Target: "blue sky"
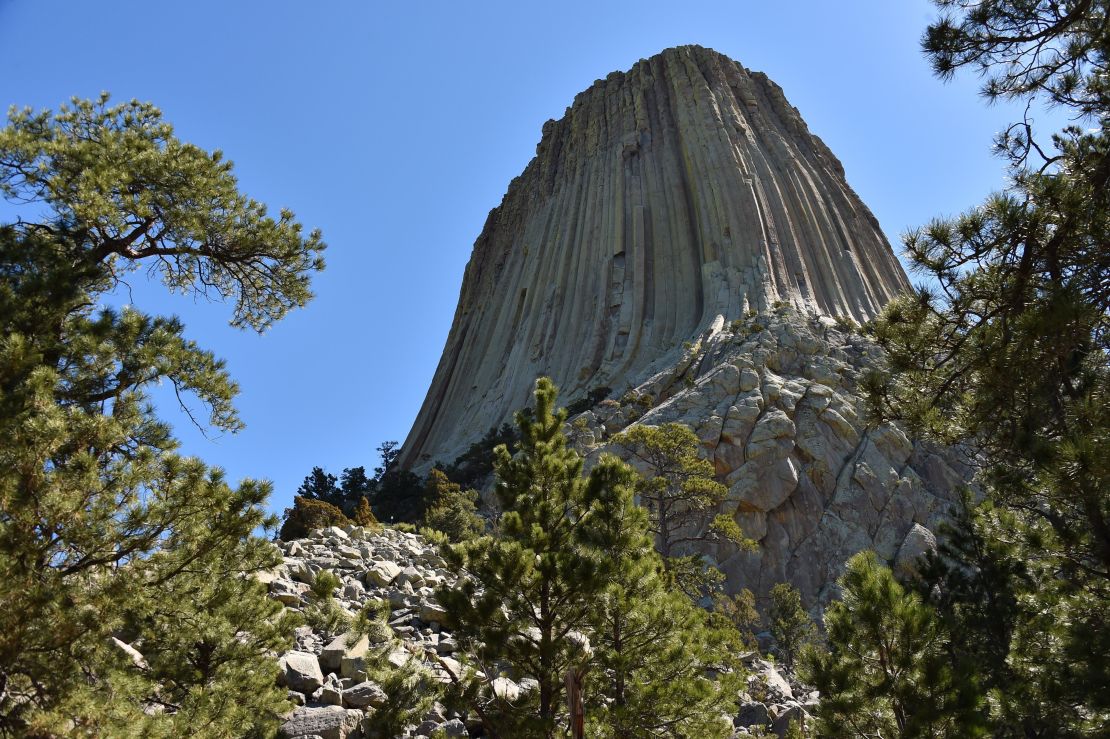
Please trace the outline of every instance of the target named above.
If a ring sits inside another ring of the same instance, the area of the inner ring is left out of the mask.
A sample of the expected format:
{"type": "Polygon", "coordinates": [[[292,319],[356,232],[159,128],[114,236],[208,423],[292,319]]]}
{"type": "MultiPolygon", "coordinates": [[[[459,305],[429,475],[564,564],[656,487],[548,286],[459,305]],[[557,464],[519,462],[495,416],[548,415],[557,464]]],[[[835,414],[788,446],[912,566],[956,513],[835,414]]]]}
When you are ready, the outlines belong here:
{"type": "Polygon", "coordinates": [[[291,207],[306,226],[324,231],[328,269],[313,283],[317,299],[261,336],[228,328],[229,306],[199,304],[136,281],[132,300],[147,311],[182,315],[191,337],[223,358],[243,389],[237,404],[247,428],[237,435],[205,438],[169,405],[166,410],[188,452],[226,469],[232,481],[251,476],[275,481],[271,507],[280,512],[314,464],[338,474],[343,467],[376,464],[375,446],[385,439],[403,440],[428,387],[450,326],[466,260],[487,214],[533,155],[543,121],[561,116],[575,94],[605,75],[670,46],[692,43],[708,46],[770,76],[845,165],[848,181],[877,216],[896,249],[900,233],[939,214],[956,214],[1003,184],[1001,165],[989,153],[991,137],[1018,114],[1012,107],[983,105],[973,76],[945,84],[932,77],[917,42],[934,11],[926,0],[667,2],[325,2],[193,0],[189,2],[0,0],[0,104],[53,108],[71,96],[92,97],[107,89],[117,100],[135,98],[158,104],[183,140],[223,152],[234,161],[243,191],[273,208],[291,207]]]}

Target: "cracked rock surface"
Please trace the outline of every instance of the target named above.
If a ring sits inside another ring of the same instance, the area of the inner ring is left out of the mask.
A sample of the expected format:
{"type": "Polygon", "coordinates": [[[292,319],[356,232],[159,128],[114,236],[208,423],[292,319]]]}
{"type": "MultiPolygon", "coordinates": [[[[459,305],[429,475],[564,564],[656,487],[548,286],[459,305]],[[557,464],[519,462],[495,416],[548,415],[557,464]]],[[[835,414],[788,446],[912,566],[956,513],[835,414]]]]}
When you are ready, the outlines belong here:
{"type": "Polygon", "coordinates": [[[915,442],[894,425],[869,424],[859,386],[866,372],[881,364],[881,350],[848,324],[782,307],[726,325],[721,317],[675,362],[625,394],[622,401],[606,400],[569,421],[568,428],[580,451],[595,461],[603,451],[631,458],[607,440],[631,424],[685,423],[700,437],[702,455],[713,462],[718,479],[730,488],[723,508],[760,547],[755,552],[740,550],[728,542],[711,545],[700,551],[725,573],[729,591],[750,588],[764,607],[769,589],[779,582],[793,583],[810,609],[835,597],[835,579],[842,573],[845,560],[867,548],[903,572],[936,543],[934,533],[958,498],[958,489],[971,478],[972,469],[956,451],[915,442]]]}

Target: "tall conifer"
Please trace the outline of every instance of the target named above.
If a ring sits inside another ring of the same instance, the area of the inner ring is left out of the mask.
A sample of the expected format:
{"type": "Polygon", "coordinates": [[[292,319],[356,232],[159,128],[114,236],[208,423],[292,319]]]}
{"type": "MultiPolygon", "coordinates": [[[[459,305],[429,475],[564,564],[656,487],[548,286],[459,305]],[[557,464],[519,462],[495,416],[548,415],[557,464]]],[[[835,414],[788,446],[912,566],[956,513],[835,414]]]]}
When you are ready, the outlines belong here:
{"type": "Polygon", "coordinates": [[[102,309],[96,305],[133,271],[148,270],[172,290],[232,300],[234,325],[260,330],[309,299],[309,273],[323,267],[319,234],[305,236],[289,211],[271,219],[262,205],[243,196],[223,156],[180,142],[155,107],[135,102],[110,107],[106,95],[97,101],[77,101],[55,113],[14,110],[0,136],[0,195],[47,210],[47,219],[0,226],[0,604],[0,734],[36,736],[228,736],[271,732],[286,701],[276,686],[273,653],[289,646],[293,626],[252,575],[280,564],[280,553],[253,533],[276,522],[262,510],[270,485],[247,480],[232,488],[218,470],[176,453],[177,442],[152,409],[149,392],[154,384],[170,385],[199,425],[195,404],[207,412],[208,425],[225,432],[242,428],[232,403],[237,390],[221,362],[186,338],[179,319],[146,315],[138,308],[102,309]]]}

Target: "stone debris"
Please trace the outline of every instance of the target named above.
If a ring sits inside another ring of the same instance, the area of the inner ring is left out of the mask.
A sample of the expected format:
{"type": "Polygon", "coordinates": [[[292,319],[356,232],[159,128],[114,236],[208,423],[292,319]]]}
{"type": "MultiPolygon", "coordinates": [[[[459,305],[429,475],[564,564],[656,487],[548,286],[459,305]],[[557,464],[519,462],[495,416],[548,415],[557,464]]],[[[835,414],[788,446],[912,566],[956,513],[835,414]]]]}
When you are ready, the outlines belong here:
{"type": "MultiPolygon", "coordinates": [[[[283,739],[307,739],[312,736],[358,739],[375,737],[372,714],[389,700],[385,690],[366,674],[367,659],[379,654],[395,666],[410,665],[445,683],[464,672],[458,642],[443,621],[444,613],[434,599],[434,589],[425,584],[413,589],[411,582],[418,577],[425,583],[433,579],[451,587],[456,579],[445,568],[436,546],[419,536],[386,527],[378,531],[354,526],[344,528],[312,532],[307,539],[277,543],[285,556],[283,564],[267,575],[271,597],[283,602],[300,573],[328,570],[342,581],[336,592],[336,604],[355,614],[371,601],[391,603],[388,619],[394,640],[382,642],[363,637],[352,640],[348,634],[326,634],[305,626],[297,628],[295,648],[279,658],[279,682],[289,688],[290,699],[296,706],[283,722],[279,734],[283,739]],[[351,589],[349,583],[364,581],[365,573],[375,568],[411,572],[409,581],[351,589]],[[332,556],[341,542],[354,541],[356,566],[348,567],[332,556]]],[[[795,699],[806,692],[772,664],[753,653],[743,657],[751,678],[739,714],[731,720],[737,738],[759,731],[774,732],[783,715],[800,716],[813,706],[795,699]]],[[[438,704],[400,736],[406,739],[431,736],[437,731],[450,737],[480,736],[480,723],[476,715],[451,713],[438,704]]],[[[505,700],[514,701],[538,685],[532,678],[511,679],[500,675],[491,681],[493,691],[505,700]]],[[[305,607],[309,597],[302,593],[298,602],[288,607],[305,607]]],[[[576,635],[585,651],[589,649],[585,635],[576,635]]]]}

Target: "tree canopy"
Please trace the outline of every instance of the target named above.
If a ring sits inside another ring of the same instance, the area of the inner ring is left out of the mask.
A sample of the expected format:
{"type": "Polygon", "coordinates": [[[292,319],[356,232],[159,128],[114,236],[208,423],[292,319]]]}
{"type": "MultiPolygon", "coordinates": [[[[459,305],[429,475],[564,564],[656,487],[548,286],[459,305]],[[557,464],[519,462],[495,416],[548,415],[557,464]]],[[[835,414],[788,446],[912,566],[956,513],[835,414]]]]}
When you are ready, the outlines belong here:
{"type": "Polygon", "coordinates": [[[232,488],[220,471],[176,452],[177,442],[152,407],[148,390],[160,382],[202,402],[212,428],[233,432],[241,427],[232,402],[237,390],[221,361],[186,338],[179,319],[97,306],[130,274],[145,269],[170,289],[233,302],[233,325],[261,330],[308,300],[311,273],[322,268],[320,234],[304,235],[289,211],[270,219],[264,206],[240,194],[229,161],[178,140],[157,109],[138,101],[111,106],[106,95],[95,101],[76,100],[56,111],[13,110],[0,134],[0,195],[17,203],[46,206],[45,218],[0,225],[0,603],[0,732],[37,736],[70,734],[168,736],[266,733],[285,703],[271,655],[290,643],[292,624],[251,575],[279,564],[280,554],[252,532],[276,522],[262,510],[271,485],[249,479],[232,488]]]}
{"type": "Polygon", "coordinates": [[[869,395],[878,416],[901,420],[920,435],[967,450],[982,469],[978,488],[985,501],[981,509],[958,512],[954,542],[924,574],[920,590],[964,643],[983,658],[975,667],[992,694],[989,709],[994,731],[1004,735],[1096,735],[1110,724],[1110,639],[1107,627],[1110,598],[1110,343],[1110,37],[1110,8],[1104,0],[936,0],[943,15],[926,30],[922,48],[942,79],[968,68],[982,76],[985,97],[1027,102],[1026,114],[996,138],[995,149],[1005,162],[1010,186],[959,217],[939,219],[905,236],[912,266],[929,280],[915,293],[891,304],[874,325],[875,335],[890,357],[890,375],[871,378],[869,395]],[[1055,105],[1073,117],[1074,123],[1047,136],[1033,125],[1034,104],[1055,105]]]}
{"type": "Polygon", "coordinates": [[[495,449],[496,492],[503,512],[495,524],[495,533],[448,548],[444,555],[461,576],[459,588],[438,593],[463,648],[468,651],[487,682],[483,722],[494,736],[557,736],[572,725],[589,726],[589,736],[727,736],[731,728],[718,719],[735,702],[736,685],[728,679],[712,680],[707,673],[726,664],[730,634],[709,624],[709,615],[671,587],[649,533],[645,511],[633,503],[634,471],[614,457],[605,456],[584,476],[582,459],[568,447],[562,430],[567,411],[555,408],[556,388],[546,377],[536,383],[534,410],[516,414],[520,438],[514,455],[503,444],[495,449]],[[513,698],[493,683],[503,671],[511,677],[533,676],[537,687],[513,698]]]}

